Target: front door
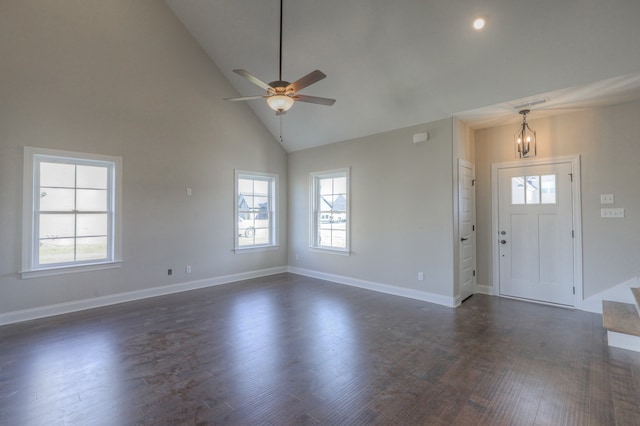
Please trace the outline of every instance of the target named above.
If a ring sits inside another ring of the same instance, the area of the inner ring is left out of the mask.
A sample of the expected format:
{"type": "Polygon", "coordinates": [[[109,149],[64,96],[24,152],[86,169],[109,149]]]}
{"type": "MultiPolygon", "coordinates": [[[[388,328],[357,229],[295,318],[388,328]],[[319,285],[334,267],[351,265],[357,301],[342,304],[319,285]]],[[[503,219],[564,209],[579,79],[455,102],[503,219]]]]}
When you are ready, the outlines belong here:
{"type": "Polygon", "coordinates": [[[552,164],[502,168],[498,170],[499,283],[501,295],[572,306],[574,305],[573,256],[572,167],[571,163],[552,164]]]}

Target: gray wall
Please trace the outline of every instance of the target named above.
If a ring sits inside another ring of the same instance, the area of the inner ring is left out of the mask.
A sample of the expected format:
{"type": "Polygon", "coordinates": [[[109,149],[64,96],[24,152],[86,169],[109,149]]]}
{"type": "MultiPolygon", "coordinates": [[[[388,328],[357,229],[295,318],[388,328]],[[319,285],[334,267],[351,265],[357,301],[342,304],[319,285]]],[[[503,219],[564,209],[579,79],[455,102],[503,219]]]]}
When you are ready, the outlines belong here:
{"type": "Polygon", "coordinates": [[[0,223],[0,313],[189,281],[286,265],[287,154],[245,105],[220,100],[237,94],[163,2],[154,0],[62,1],[13,0],[0,2],[0,223]],[[21,280],[18,274],[21,264],[22,155],[24,145],[120,156],[123,160],[123,267],[119,269],[21,280]],[[234,168],[280,174],[280,250],[233,255],[234,168]],[[192,264],[193,273],[185,276],[184,267],[192,264]],[[185,197],[185,187],[193,188],[192,197],[185,197]],[[173,268],[175,274],[168,278],[166,269],[173,268]]]}
{"type": "Polygon", "coordinates": [[[299,268],[452,297],[453,293],[452,134],[452,118],[435,122],[289,154],[289,265],[299,268]],[[353,253],[349,257],[309,251],[309,173],[334,169],[351,166],[351,248],[353,253]],[[413,144],[413,134],[428,131],[431,138],[425,143],[413,144]],[[419,270],[425,273],[424,281],[417,280],[419,270]]]}
{"type": "MultiPolygon", "coordinates": [[[[637,123],[640,116],[640,101],[539,119],[535,119],[535,112],[530,115],[530,125],[537,133],[539,159],[557,156],[581,155],[583,247],[584,298],[588,297],[640,275],[640,195],[638,184],[640,180],[640,140],[638,136],[637,123]],[[600,219],[600,207],[624,207],[625,219],[600,219]],[[614,206],[600,206],[600,194],[615,194],[614,206]]],[[[477,183],[478,264],[478,284],[492,285],[491,211],[491,163],[514,161],[513,135],[517,129],[517,125],[509,125],[475,131],[475,146],[477,183]]]]}

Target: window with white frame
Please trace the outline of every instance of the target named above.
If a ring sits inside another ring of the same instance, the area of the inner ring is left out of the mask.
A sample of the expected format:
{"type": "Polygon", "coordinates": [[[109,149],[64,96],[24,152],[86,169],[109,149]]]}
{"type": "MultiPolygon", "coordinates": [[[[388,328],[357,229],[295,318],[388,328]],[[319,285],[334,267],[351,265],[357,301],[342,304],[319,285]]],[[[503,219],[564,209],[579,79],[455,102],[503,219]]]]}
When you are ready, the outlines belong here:
{"type": "Polygon", "coordinates": [[[255,249],[276,247],[277,243],[276,238],[276,195],[278,176],[274,174],[252,172],[236,171],[235,210],[235,250],[240,251],[247,249],[255,249]]]}
{"type": "Polygon", "coordinates": [[[311,228],[311,247],[317,249],[323,249],[347,253],[349,252],[349,168],[311,174],[311,228]]]}
{"type": "Polygon", "coordinates": [[[119,226],[121,158],[115,157],[29,147],[25,147],[24,155],[23,250],[23,277],[31,272],[65,269],[90,265],[111,264],[118,261],[120,255],[119,226]]]}

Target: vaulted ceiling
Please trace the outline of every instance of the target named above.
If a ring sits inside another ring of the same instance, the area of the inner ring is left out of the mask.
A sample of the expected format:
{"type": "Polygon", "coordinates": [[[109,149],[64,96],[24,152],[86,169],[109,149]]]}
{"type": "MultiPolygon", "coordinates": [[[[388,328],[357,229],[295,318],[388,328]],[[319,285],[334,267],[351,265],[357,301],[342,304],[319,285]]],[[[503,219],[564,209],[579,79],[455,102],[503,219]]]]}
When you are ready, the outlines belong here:
{"type": "MultiPolygon", "coordinates": [[[[248,101],[249,106],[274,136],[280,138],[289,152],[456,116],[476,127],[519,120],[515,106],[545,98],[545,103],[533,107],[530,118],[592,105],[638,99],[640,93],[640,0],[626,0],[284,0],[283,59],[283,80],[293,81],[318,68],[327,74],[327,78],[303,90],[303,94],[334,98],[338,100],[333,107],[296,103],[284,117],[276,117],[264,100],[248,101]],[[472,27],[473,20],[480,15],[486,19],[486,27],[479,31],[472,27]]],[[[278,78],[279,0],[164,0],[238,91],[220,97],[260,95],[263,90],[233,73],[232,69],[243,68],[267,82],[278,78]]]]}

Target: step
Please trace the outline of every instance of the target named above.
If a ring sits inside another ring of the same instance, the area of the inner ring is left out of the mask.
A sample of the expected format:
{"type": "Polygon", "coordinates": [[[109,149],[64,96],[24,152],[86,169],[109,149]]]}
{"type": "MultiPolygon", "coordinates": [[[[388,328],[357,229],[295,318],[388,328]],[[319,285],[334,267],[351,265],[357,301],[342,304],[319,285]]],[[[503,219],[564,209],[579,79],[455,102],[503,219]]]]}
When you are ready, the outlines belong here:
{"type": "Polygon", "coordinates": [[[633,351],[640,352],[640,318],[636,310],[636,305],[610,301],[603,301],[603,325],[607,332],[608,345],[633,351]]]}
{"type": "Polygon", "coordinates": [[[639,316],[640,316],[640,288],[631,288],[636,304],[636,310],[639,316]]]}
{"type": "Polygon", "coordinates": [[[636,310],[636,305],[604,300],[603,303],[603,327],[607,330],[636,336],[640,336],[640,318],[636,310]]]}

